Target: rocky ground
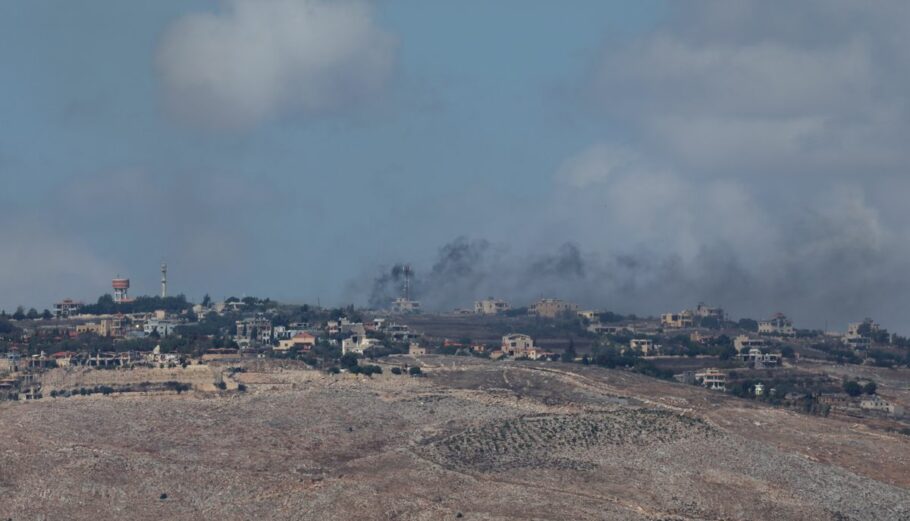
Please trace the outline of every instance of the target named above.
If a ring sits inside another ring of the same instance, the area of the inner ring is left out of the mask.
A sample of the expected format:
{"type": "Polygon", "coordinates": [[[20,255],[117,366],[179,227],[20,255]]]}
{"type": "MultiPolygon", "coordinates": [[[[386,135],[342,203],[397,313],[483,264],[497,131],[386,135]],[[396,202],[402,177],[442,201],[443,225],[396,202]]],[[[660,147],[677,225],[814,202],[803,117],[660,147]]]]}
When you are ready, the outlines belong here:
{"type": "MultiPolygon", "coordinates": [[[[620,371],[551,363],[495,363],[472,359],[434,356],[394,361],[422,365],[426,378],[382,374],[371,378],[348,375],[332,376],[302,368],[257,363],[229,380],[247,385],[248,392],[203,390],[181,394],[86,396],[0,404],[0,519],[90,520],[119,519],[309,519],[318,520],[409,519],[524,520],[528,519],[709,520],[758,519],[831,520],[910,519],[910,438],[842,420],[812,417],[620,371]]],[[[100,372],[51,376],[57,387],[104,383],[100,372]]],[[[185,375],[196,382],[205,373],[199,369],[185,375]]]]}

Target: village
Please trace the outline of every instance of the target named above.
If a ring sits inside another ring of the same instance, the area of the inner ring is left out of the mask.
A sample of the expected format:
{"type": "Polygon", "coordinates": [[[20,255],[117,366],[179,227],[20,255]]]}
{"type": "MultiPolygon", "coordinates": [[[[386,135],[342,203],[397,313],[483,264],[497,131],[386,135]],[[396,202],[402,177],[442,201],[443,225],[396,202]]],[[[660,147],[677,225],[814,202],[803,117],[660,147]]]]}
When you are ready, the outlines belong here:
{"type": "MultiPolygon", "coordinates": [[[[873,377],[832,368],[856,367],[887,368],[906,367],[910,359],[910,341],[885,330],[869,318],[849,325],[845,332],[798,329],[784,313],[772,313],[766,320],[731,319],[722,308],[699,303],[693,308],[652,317],[622,316],[609,311],[585,309],[558,298],[542,298],[523,308],[497,298],[478,299],[471,309],[459,309],[446,313],[425,313],[407,290],[385,309],[325,308],[284,304],[254,297],[230,298],[216,302],[207,296],[198,305],[167,294],[166,267],[162,266],[162,295],[129,297],[129,279],[117,278],[112,281],[112,292],[87,305],[67,298],[55,304],[51,313],[22,312],[0,318],[0,400],[21,401],[55,399],[86,391],[81,388],[46,387],[54,372],[192,369],[196,367],[213,367],[213,390],[227,390],[222,373],[251,360],[294,360],[313,370],[332,373],[381,371],[376,360],[392,363],[400,356],[448,355],[547,363],[572,363],[622,369],[817,415],[833,414],[888,419],[896,429],[908,429],[904,396],[883,396],[873,377]]],[[[149,390],[148,384],[90,389],[104,394],[149,390]]],[[[193,387],[178,380],[158,382],[157,391],[183,392],[193,387]]],[[[403,365],[396,372],[419,369],[403,365]]]]}

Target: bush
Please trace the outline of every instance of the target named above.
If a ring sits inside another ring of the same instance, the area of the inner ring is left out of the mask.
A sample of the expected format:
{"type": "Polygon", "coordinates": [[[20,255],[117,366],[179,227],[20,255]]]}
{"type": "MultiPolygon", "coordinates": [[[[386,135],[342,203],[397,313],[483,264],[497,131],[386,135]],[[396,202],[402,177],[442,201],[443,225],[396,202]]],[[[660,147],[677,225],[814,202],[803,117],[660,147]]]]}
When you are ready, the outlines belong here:
{"type": "Polygon", "coordinates": [[[238,388],[237,388],[239,392],[246,392],[247,388],[248,387],[244,384],[238,384],[238,388]]]}
{"type": "Polygon", "coordinates": [[[843,385],[843,391],[850,396],[854,397],[858,396],[863,393],[863,387],[855,381],[846,381],[843,385]]]}
{"type": "Polygon", "coordinates": [[[401,375],[402,373],[402,372],[401,368],[397,367],[393,367],[391,370],[391,373],[397,375],[401,375]]]}
{"type": "MultiPolygon", "coordinates": [[[[225,390],[226,388],[227,387],[225,382],[224,381],[220,381],[215,384],[217,388],[221,390],[225,390]]],[[[178,393],[180,392],[178,389],[178,393]]]]}
{"type": "Polygon", "coordinates": [[[421,376],[422,372],[420,368],[415,366],[411,366],[413,367],[410,367],[408,372],[410,376],[421,376]]]}

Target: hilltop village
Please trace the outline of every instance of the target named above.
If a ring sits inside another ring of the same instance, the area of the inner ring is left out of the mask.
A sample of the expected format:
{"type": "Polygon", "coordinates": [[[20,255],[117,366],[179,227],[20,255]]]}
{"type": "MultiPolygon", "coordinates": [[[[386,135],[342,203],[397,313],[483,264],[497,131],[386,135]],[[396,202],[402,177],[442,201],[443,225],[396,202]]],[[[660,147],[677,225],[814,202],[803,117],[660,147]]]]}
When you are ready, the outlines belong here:
{"type": "Polygon", "coordinates": [[[65,299],[45,311],[18,309],[0,318],[0,516],[15,519],[98,519],[98,511],[116,519],[376,519],[377,512],[393,513],[403,519],[623,519],[639,521],[698,519],[906,519],[910,456],[908,340],[865,318],[838,332],[803,329],[779,312],[760,320],[730,317],[723,309],[703,303],[649,318],[581,307],[565,300],[549,297],[526,303],[481,297],[466,309],[429,313],[406,290],[383,309],[329,308],[248,297],[191,302],[182,295],[169,296],[163,271],[161,295],[132,297],[128,278],[113,279],[110,292],[91,304],[65,299]]]}
{"type": "MultiPolygon", "coordinates": [[[[230,298],[217,302],[207,297],[195,305],[182,296],[167,296],[165,267],[161,296],[129,297],[129,279],[114,278],[111,292],[90,305],[66,299],[41,313],[35,309],[0,315],[0,400],[47,400],[79,394],[149,391],[151,384],[115,387],[48,389],[46,376],[53,371],[93,370],[170,369],[206,365],[229,368],[244,361],[268,359],[300,361],[309,368],[333,374],[345,372],[369,375],[382,371],[376,360],[394,361],[399,356],[447,355],[502,360],[572,363],[622,369],[655,378],[672,380],[816,415],[837,414],[887,419],[892,429],[907,430],[904,400],[878,393],[878,383],[863,368],[895,368],[910,365],[910,339],[890,333],[868,318],[849,325],[845,332],[799,329],[781,312],[760,320],[729,317],[722,308],[699,303],[693,308],[652,317],[625,316],[603,310],[582,309],[570,302],[548,297],[521,307],[496,297],[477,300],[471,309],[460,309],[447,313],[422,313],[420,303],[404,295],[392,301],[387,309],[324,308],[310,305],[291,305],[254,297],[230,298]]],[[[166,380],[153,387],[160,391],[185,391],[193,386],[166,380]]],[[[416,376],[421,368],[404,364],[395,372],[416,376]]],[[[214,388],[228,388],[219,375],[214,388]]]]}

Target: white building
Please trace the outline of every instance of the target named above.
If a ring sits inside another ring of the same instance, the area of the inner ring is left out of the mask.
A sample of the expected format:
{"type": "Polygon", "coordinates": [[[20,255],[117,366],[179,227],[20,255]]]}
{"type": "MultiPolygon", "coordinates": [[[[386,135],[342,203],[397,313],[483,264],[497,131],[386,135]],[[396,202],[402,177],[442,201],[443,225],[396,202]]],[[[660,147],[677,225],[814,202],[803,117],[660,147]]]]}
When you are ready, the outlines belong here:
{"type": "Polygon", "coordinates": [[[792,336],[795,334],[795,330],[790,319],[788,319],[783,313],[777,313],[768,320],[760,321],[758,327],[758,333],[762,334],[778,336],[792,336]]]}

